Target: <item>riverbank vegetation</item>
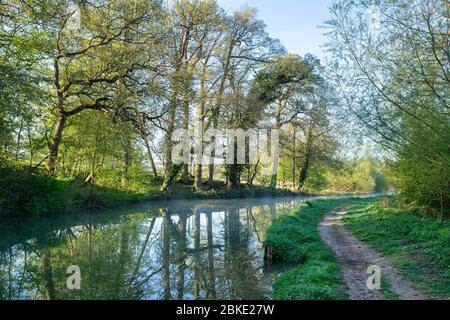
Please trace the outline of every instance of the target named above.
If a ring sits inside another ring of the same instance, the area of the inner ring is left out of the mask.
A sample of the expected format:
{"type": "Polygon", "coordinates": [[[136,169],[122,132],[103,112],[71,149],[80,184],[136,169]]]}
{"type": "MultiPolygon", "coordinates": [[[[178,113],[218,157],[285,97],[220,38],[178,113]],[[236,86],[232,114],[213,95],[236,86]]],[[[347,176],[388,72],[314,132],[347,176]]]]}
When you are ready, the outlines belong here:
{"type": "Polygon", "coordinates": [[[286,189],[274,189],[269,187],[251,186],[253,187],[243,186],[238,189],[227,189],[222,181],[215,181],[215,189],[198,191],[193,191],[190,183],[176,182],[169,191],[164,192],[160,191],[161,181],[150,176],[144,171],[135,173],[141,176],[134,179],[124,187],[109,184],[105,182],[101,184],[87,184],[81,179],[55,178],[46,175],[32,174],[21,168],[15,168],[10,165],[5,167],[0,167],[0,216],[23,216],[28,217],[49,214],[75,213],[81,210],[114,207],[140,201],[162,200],[197,199],[234,199],[293,196],[299,194],[286,189]]]}

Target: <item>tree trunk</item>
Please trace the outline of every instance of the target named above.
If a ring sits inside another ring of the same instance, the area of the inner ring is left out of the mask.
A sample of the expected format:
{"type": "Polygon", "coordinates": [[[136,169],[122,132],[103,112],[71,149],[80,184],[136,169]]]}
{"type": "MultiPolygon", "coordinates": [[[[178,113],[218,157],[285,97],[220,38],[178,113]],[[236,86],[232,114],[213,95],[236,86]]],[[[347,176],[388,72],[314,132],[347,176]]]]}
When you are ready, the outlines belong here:
{"type": "Polygon", "coordinates": [[[200,80],[200,103],[198,113],[199,122],[199,126],[198,131],[200,136],[198,142],[199,144],[198,149],[201,153],[197,156],[201,159],[197,159],[197,163],[195,167],[195,178],[194,187],[196,191],[202,190],[202,172],[203,168],[202,164],[203,158],[203,146],[204,124],[206,101],[207,95],[205,87],[205,79],[207,68],[208,58],[206,60],[200,80]]]}
{"type": "Polygon", "coordinates": [[[305,160],[301,169],[299,184],[300,191],[303,187],[308,177],[309,170],[310,164],[310,156],[309,151],[308,151],[305,157],[305,160]]]}
{"type": "Polygon", "coordinates": [[[312,130],[312,126],[309,127],[306,148],[306,150],[305,159],[301,169],[300,175],[299,186],[300,191],[301,191],[308,177],[309,170],[311,162],[312,152],[312,137],[313,133],[312,130]]]}
{"type": "Polygon", "coordinates": [[[177,287],[178,295],[177,293],[178,300],[183,300],[185,291],[185,281],[186,261],[187,257],[186,250],[187,250],[186,246],[187,240],[186,236],[187,232],[187,220],[188,218],[186,213],[180,213],[180,226],[178,244],[177,252],[178,258],[178,280],[177,287]]]}
{"type": "MultiPolygon", "coordinates": [[[[183,129],[187,130],[188,133],[189,131],[189,121],[190,119],[189,100],[186,96],[184,102],[183,107],[183,129]]],[[[185,162],[182,166],[182,178],[183,183],[189,183],[190,174],[189,173],[189,164],[185,162]]],[[[185,93],[186,95],[189,93],[185,93]]]]}
{"type": "Polygon", "coordinates": [[[276,174],[272,175],[271,179],[271,183],[270,185],[272,189],[276,189],[277,187],[277,183],[278,173],[274,173],[276,174]]]}
{"type": "Polygon", "coordinates": [[[241,174],[242,174],[244,167],[245,166],[237,163],[238,155],[238,150],[237,141],[235,141],[234,144],[234,151],[233,149],[234,157],[234,164],[229,164],[225,165],[225,174],[227,178],[227,187],[230,189],[235,189],[240,187],[241,174]]]}
{"type": "MultiPolygon", "coordinates": [[[[233,50],[234,46],[234,41],[233,38],[230,42],[225,62],[224,66],[223,75],[220,83],[214,110],[212,117],[212,124],[214,129],[218,129],[218,118],[222,104],[223,96],[225,89],[225,85],[228,74],[229,69],[233,50]]],[[[209,172],[208,183],[211,188],[214,188],[214,164],[209,164],[209,172]]],[[[215,158],[215,152],[214,147],[212,153],[212,158],[215,158]]],[[[215,143],[215,136],[213,142],[211,143],[215,143]]]]}
{"type": "MultiPolygon", "coordinates": [[[[279,159],[278,158],[273,160],[275,160],[273,166],[278,169],[277,170],[272,176],[271,179],[271,183],[270,185],[272,189],[276,189],[277,187],[278,170],[279,163],[279,159]]],[[[276,123],[276,127],[279,131],[281,129],[282,125],[280,118],[278,116],[276,123]]]]}
{"type": "MultiPolygon", "coordinates": [[[[208,169],[208,184],[211,189],[214,189],[214,164],[209,164],[208,169]]],[[[215,155],[213,150],[212,155],[213,158],[215,155]]]]}
{"type": "MultiPolygon", "coordinates": [[[[187,54],[191,29],[190,27],[183,27],[184,29],[181,39],[180,46],[175,58],[175,69],[171,79],[172,93],[169,111],[167,132],[165,144],[166,148],[165,157],[165,178],[160,191],[166,191],[169,189],[170,185],[183,166],[174,166],[171,158],[172,148],[173,148],[172,135],[175,129],[176,113],[178,105],[178,96],[180,92],[180,89],[185,88],[180,81],[180,70],[182,70],[183,63],[187,60],[187,54]]],[[[187,126],[189,120],[187,116],[187,126]]],[[[186,107],[184,111],[186,114],[186,107]]]]}
{"type": "Polygon", "coordinates": [[[54,285],[52,268],[50,251],[49,249],[45,249],[42,253],[40,261],[40,265],[44,284],[44,289],[45,295],[47,300],[54,300],[56,295],[56,293],[54,285]]]}
{"type": "MultiPolygon", "coordinates": [[[[214,165],[215,153],[215,143],[216,137],[214,137],[212,142],[214,145],[213,150],[212,148],[211,156],[213,159],[213,163],[211,164],[209,164],[208,171],[208,184],[211,189],[214,189],[214,171],[215,163],[214,165]]],[[[218,118],[215,116],[213,116],[213,125],[214,129],[217,129],[218,125],[218,118]]]]}
{"type": "Polygon", "coordinates": [[[176,174],[175,174],[171,156],[173,144],[172,139],[172,135],[174,131],[175,127],[175,121],[177,105],[178,100],[177,97],[177,92],[175,86],[173,86],[173,90],[169,112],[167,130],[165,142],[165,176],[164,181],[161,187],[161,191],[167,191],[176,174]]]}
{"type": "Polygon", "coordinates": [[[181,165],[175,165],[171,164],[170,169],[170,170],[166,175],[163,183],[161,187],[161,191],[167,191],[175,178],[176,178],[180,171],[181,171],[182,167],[181,165]]]}
{"type": "Polygon", "coordinates": [[[21,140],[23,125],[23,118],[20,123],[19,132],[18,132],[16,148],[15,157],[16,160],[18,160],[20,151],[21,140]]]}
{"type": "Polygon", "coordinates": [[[208,267],[207,276],[209,284],[208,287],[208,293],[207,297],[212,299],[216,299],[217,295],[216,291],[215,268],[214,261],[213,234],[212,213],[208,212],[206,215],[207,223],[207,234],[208,256],[208,267]]]}
{"type": "Polygon", "coordinates": [[[200,241],[201,243],[200,235],[201,229],[200,212],[196,212],[194,216],[194,254],[194,296],[197,301],[201,298],[200,294],[201,288],[201,278],[202,264],[200,250],[200,241]]]}
{"type": "Polygon", "coordinates": [[[123,172],[122,179],[121,184],[122,182],[122,187],[125,187],[127,183],[128,179],[128,176],[129,166],[131,159],[130,153],[128,147],[125,146],[124,150],[123,165],[123,172]]]}
{"type": "MultiPolygon", "coordinates": [[[[253,186],[254,185],[254,181],[258,172],[258,168],[260,161],[258,158],[257,164],[254,167],[254,169],[253,174],[252,174],[249,182],[249,186],[253,186]]],[[[250,167],[251,169],[251,166],[250,167]]]]}
{"type": "Polygon", "coordinates": [[[163,281],[164,295],[164,300],[172,300],[171,290],[170,271],[170,259],[171,241],[170,220],[171,218],[169,213],[165,210],[163,218],[162,231],[162,258],[163,278],[162,283],[163,281]]]}
{"type": "Polygon", "coordinates": [[[147,137],[144,132],[141,134],[145,145],[149,159],[153,175],[156,180],[158,178],[158,174],[156,166],[154,160],[149,142],[147,137]]]}
{"type": "Polygon", "coordinates": [[[66,120],[67,118],[65,114],[59,113],[56,125],[53,131],[51,141],[50,140],[49,152],[47,160],[47,169],[50,173],[54,173],[56,169],[56,163],[59,151],[60,144],[62,139],[62,134],[65,127],[66,120]]]}
{"type": "Polygon", "coordinates": [[[240,175],[237,171],[235,167],[239,165],[230,165],[231,169],[231,175],[228,179],[227,185],[228,189],[236,189],[240,187],[240,175]]]}
{"type": "Polygon", "coordinates": [[[196,191],[200,191],[201,190],[203,185],[202,180],[202,172],[203,168],[201,163],[197,163],[199,164],[196,164],[195,173],[195,178],[194,187],[196,191]]]}

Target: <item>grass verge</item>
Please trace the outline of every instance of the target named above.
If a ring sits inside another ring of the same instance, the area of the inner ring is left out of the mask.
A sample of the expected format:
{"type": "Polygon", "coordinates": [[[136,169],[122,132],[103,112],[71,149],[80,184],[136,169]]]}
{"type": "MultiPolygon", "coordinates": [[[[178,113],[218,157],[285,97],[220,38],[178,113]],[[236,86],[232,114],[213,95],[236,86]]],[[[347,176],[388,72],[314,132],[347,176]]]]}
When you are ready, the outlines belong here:
{"type": "Polygon", "coordinates": [[[384,208],[378,205],[374,204],[355,208],[344,218],[345,225],[359,239],[374,246],[380,252],[389,257],[395,267],[399,268],[407,279],[416,284],[426,296],[432,299],[450,299],[450,221],[440,221],[423,215],[416,210],[406,209],[384,208]]]}
{"type": "Polygon", "coordinates": [[[329,249],[321,240],[318,230],[318,226],[326,214],[335,208],[356,204],[365,204],[375,201],[375,198],[344,198],[346,199],[318,200],[307,202],[302,206],[288,214],[277,218],[267,231],[267,243],[272,246],[274,260],[298,265],[277,278],[274,284],[273,299],[278,300],[339,300],[345,298],[342,288],[342,281],[339,264],[329,249]]]}

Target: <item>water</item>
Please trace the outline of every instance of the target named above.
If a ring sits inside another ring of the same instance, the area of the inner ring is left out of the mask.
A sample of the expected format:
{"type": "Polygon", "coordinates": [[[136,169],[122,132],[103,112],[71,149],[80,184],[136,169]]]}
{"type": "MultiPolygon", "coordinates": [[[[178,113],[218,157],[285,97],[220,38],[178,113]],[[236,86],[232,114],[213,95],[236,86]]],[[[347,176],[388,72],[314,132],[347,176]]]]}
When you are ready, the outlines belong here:
{"type": "Polygon", "coordinates": [[[118,209],[74,215],[54,216],[38,219],[11,219],[0,221],[0,299],[130,299],[135,300],[186,299],[270,299],[271,283],[284,266],[271,266],[264,263],[263,242],[265,238],[265,232],[275,217],[298,206],[305,198],[274,198],[255,200],[219,200],[154,202],[118,209]],[[79,266],[81,274],[81,290],[71,290],[67,289],[67,268],[73,265],[79,266]]]}

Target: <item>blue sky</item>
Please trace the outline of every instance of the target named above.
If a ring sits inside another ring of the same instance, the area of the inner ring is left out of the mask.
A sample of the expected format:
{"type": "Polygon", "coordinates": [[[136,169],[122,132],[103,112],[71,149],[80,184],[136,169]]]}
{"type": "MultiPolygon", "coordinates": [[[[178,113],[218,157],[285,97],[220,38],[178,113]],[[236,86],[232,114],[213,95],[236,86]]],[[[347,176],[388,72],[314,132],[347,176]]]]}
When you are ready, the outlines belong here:
{"type": "Polygon", "coordinates": [[[267,24],[267,30],[272,37],[277,38],[281,41],[288,51],[302,55],[308,53],[312,53],[323,60],[324,54],[320,46],[326,39],[322,34],[326,31],[317,27],[330,17],[328,9],[334,0],[217,0],[222,7],[231,12],[244,6],[257,7],[259,18],[267,24]]]}

